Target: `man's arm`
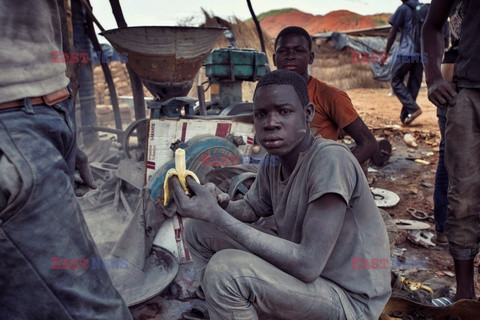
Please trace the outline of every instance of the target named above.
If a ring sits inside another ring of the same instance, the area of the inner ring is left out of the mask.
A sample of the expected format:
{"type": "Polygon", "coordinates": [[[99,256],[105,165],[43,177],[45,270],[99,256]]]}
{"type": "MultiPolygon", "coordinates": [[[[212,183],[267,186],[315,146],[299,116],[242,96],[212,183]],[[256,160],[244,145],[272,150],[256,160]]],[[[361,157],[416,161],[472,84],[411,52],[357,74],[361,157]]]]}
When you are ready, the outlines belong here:
{"type": "Polygon", "coordinates": [[[399,28],[395,26],[392,26],[392,27],[387,38],[387,43],[385,51],[387,54],[390,52],[391,48],[393,45],[397,36],[397,31],[398,33],[399,28]]]}
{"type": "Polygon", "coordinates": [[[227,208],[225,209],[228,213],[241,222],[250,223],[256,222],[259,218],[260,217],[256,215],[254,211],[248,203],[248,202],[242,199],[240,200],[234,201],[230,201],[227,208]]]}
{"type": "Polygon", "coordinates": [[[214,183],[209,182],[203,185],[211,194],[215,196],[218,204],[221,208],[225,210],[231,215],[237,219],[243,222],[248,223],[252,223],[258,220],[259,216],[255,212],[248,202],[242,199],[235,201],[230,201],[230,196],[226,193],[219,189],[214,183]]]}
{"type": "Polygon", "coordinates": [[[74,187],[76,196],[81,197],[87,193],[91,189],[96,189],[97,187],[90,168],[86,154],[77,147],[76,147],[74,152],[76,152],[75,164],[75,168],[79,175],[75,177],[75,182],[74,187]]]}
{"type": "Polygon", "coordinates": [[[423,61],[426,77],[426,81],[428,88],[428,97],[430,101],[438,107],[442,108],[448,106],[449,102],[456,96],[455,86],[442,78],[440,67],[444,52],[444,48],[443,27],[447,19],[449,13],[456,0],[432,0],[428,15],[424,24],[422,31],[422,52],[428,58],[423,61]]]}
{"type": "Polygon", "coordinates": [[[378,147],[377,143],[375,138],[366,125],[360,117],[359,117],[350,124],[343,128],[347,134],[351,136],[356,142],[356,146],[351,150],[353,154],[360,164],[361,164],[372,156],[376,151],[378,147]]]}
{"type": "Polygon", "coordinates": [[[315,281],[320,275],[338,239],[346,211],[346,203],[338,194],[326,194],[309,204],[303,226],[301,243],[296,243],[261,232],[236,219],[218,205],[214,196],[207,190],[190,178],[188,184],[195,194],[191,199],[185,195],[181,186],[177,179],[172,179],[175,201],[182,216],[208,221],[237,241],[253,253],[302,281],[309,283],[315,281]]]}

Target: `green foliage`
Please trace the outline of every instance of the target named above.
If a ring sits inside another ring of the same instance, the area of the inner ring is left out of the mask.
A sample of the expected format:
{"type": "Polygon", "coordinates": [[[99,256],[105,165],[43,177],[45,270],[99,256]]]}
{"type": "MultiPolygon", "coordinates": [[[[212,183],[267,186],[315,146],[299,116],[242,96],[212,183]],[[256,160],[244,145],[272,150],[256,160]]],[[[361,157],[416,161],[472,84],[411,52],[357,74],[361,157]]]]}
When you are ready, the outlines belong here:
{"type": "MultiPolygon", "coordinates": [[[[279,9],[271,10],[267,12],[264,12],[258,15],[257,14],[257,19],[260,21],[267,17],[268,16],[274,16],[279,15],[283,13],[289,12],[297,9],[291,8],[282,8],[284,9],[279,9]]],[[[250,19],[245,20],[245,22],[252,21],[252,18],[248,18],[250,19]]]]}
{"type": "Polygon", "coordinates": [[[377,26],[379,26],[388,25],[388,21],[381,17],[374,17],[373,19],[375,22],[377,26]]]}

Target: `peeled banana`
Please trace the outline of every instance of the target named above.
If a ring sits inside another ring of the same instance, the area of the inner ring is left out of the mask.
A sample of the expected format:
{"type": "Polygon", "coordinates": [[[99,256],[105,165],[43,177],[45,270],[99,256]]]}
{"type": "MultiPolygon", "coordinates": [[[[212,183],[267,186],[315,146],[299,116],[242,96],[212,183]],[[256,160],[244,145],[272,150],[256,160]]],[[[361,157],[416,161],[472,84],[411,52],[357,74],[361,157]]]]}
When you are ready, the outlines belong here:
{"type": "Polygon", "coordinates": [[[195,173],[191,171],[186,169],[185,150],[180,148],[175,151],[175,168],[169,169],[166,174],[164,182],[164,206],[168,206],[167,205],[170,198],[169,183],[169,179],[173,176],[177,176],[184,191],[187,195],[189,194],[186,180],[187,176],[191,176],[197,183],[201,183],[195,173]]]}

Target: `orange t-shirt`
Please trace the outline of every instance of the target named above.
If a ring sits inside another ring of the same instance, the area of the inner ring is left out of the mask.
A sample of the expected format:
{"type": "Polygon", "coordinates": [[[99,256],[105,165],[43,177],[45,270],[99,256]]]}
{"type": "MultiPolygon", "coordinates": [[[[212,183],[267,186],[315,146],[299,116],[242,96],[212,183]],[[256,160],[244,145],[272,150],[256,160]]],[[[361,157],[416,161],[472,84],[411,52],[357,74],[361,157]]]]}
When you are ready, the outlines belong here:
{"type": "Polygon", "coordinates": [[[319,134],[324,138],[335,140],[338,140],[339,131],[350,124],[359,117],[358,113],[356,112],[348,95],[343,91],[335,87],[329,85],[311,76],[310,80],[307,87],[310,101],[315,105],[315,113],[314,118],[310,125],[314,130],[315,135],[319,134]]]}

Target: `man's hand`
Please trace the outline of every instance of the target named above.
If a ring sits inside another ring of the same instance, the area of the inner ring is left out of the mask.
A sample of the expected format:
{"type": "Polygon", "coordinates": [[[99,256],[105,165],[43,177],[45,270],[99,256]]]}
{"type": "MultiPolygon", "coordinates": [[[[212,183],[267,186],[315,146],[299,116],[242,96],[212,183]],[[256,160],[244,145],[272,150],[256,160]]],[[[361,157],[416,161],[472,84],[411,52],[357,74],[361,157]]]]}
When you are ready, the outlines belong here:
{"type": "Polygon", "coordinates": [[[456,88],[455,84],[449,82],[443,79],[437,79],[428,85],[428,97],[431,102],[436,106],[440,108],[444,108],[448,106],[453,106],[453,99],[457,96],[456,88]]]}
{"type": "Polygon", "coordinates": [[[75,183],[74,185],[75,189],[75,193],[78,198],[84,195],[91,189],[96,189],[97,187],[88,163],[88,159],[85,153],[77,147],[76,149],[75,168],[79,175],[79,177],[75,177],[75,183]]]}
{"type": "Polygon", "coordinates": [[[379,54],[380,56],[379,64],[382,66],[384,66],[386,63],[389,56],[389,54],[390,53],[387,52],[379,54]]]}
{"type": "Polygon", "coordinates": [[[191,177],[187,177],[187,186],[193,191],[194,195],[190,197],[186,195],[177,177],[172,177],[171,181],[174,199],[179,214],[184,217],[192,218],[209,222],[212,222],[214,213],[219,207],[219,199],[228,204],[224,193],[218,192],[211,185],[207,186],[208,185],[203,186],[199,184],[191,177]]]}
{"type": "Polygon", "coordinates": [[[230,200],[231,200],[229,195],[218,188],[214,183],[209,182],[204,185],[204,187],[211,193],[216,197],[218,203],[222,209],[226,209],[228,207],[230,200]]]}

